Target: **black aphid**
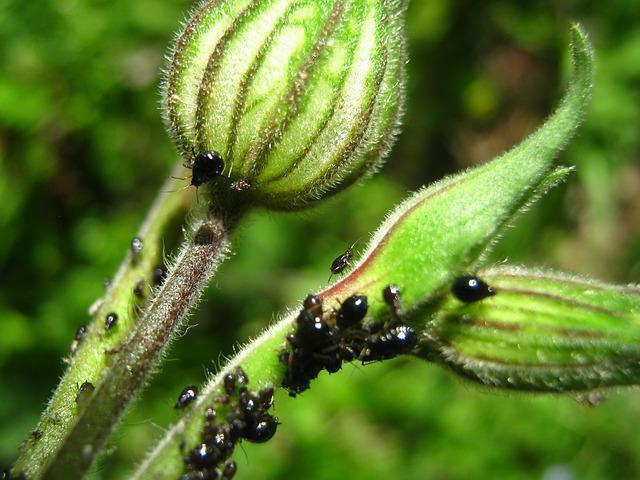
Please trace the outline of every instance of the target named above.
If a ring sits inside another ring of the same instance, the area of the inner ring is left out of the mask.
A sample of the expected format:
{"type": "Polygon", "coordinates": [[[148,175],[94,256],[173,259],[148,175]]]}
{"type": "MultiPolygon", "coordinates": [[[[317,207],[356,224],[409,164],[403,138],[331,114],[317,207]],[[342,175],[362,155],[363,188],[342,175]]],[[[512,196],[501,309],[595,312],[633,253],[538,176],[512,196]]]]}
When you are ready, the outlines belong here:
{"type": "Polygon", "coordinates": [[[273,387],[269,387],[262,390],[258,393],[258,399],[260,406],[263,410],[268,410],[273,406],[274,400],[274,394],[275,390],[273,387]]]}
{"type": "Polygon", "coordinates": [[[224,390],[222,394],[225,399],[221,415],[217,415],[212,406],[207,407],[204,414],[205,420],[198,445],[183,457],[188,472],[179,479],[184,480],[230,480],[236,474],[237,466],[233,461],[227,462],[238,442],[245,440],[261,443],[270,439],[276,432],[278,421],[266,411],[273,405],[274,387],[268,387],[256,392],[251,392],[247,387],[249,381],[245,372],[239,367],[223,378],[224,390]],[[215,422],[221,419],[221,423],[215,422]]]}
{"type": "Polygon", "coordinates": [[[231,395],[234,391],[236,382],[236,378],[234,374],[230,373],[226,375],[225,376],[223,380],[224,386],[225,391],[227,395],[231,395]]]}
{"type": "Polygon", "coordinates": [[[131,252],[135,255],[141,254],[144,244],[142,239],[138,237],[134,237],[131,241],[131,252]]]}
{"type": "Polygon", "coordinates": [[[399,317],[401,308],[401,303],[400,288],[395,285],[389,285],[383,289],[383,298],[385,302],[391,309],[393,314],[396,318],[399,317]]]}
{"type": "Polygon", "coordinates": [[[243,415],[246,417],[253,415],[257,412],[260,407],[257,399],[254,395],[249,392],[245,390],[240,393],[239,400],[239,404],[243,415]]]}
{"type": "Polygon", "coordinates": [[[322,299],[318,296],[313,294],[309,294],[303,302],[303,308],[311,313],[315,317],[322,316],[323,309],[322,308],[322,299]]]}
{"type": "Polygon", "coordinates": [[[451,290],[455,297],[461,301],[467,303],[476,302],[496,294],[495,290],[485,282],[479,278],[473,275],[464,275],[456,279],[452,285],[451,290]]]}
{"type": "Polygon", "coordinates": [[[202,443],[192,450],[185,456],[184,461],[185,463],[194,467],[197,469],[204,469],[214,467],[222,459],[219,450],[215,447],[206,443],[202,443]]]}
{"type": "Polygon", "coordinates": [[[235,371],[235,377],[236,385],[241,389],[246,388],[249,382],[249,380],[248,376],[244,370],[240,367],[237,367],[235,371]]]}
{"type": "Polygon", "coordinates": [[[275,435],[279,421],[274,417],[268,414],[266,414],[256,422],[248,426],[245,430],[245,438],[252,443],[263,443],[271,439],[275,435]]]}
{"type": "Polygon", "coordinates": [[[237,465],[235,461],[232,461],[227,463],[224,467],[223,472],[222,470],[221,480],[230,480],[234,477],[237,470],[237,465]]]}
{"type": "Polygon", "coordinates": [[[114,327],[117,324],[118,320],[118,316],[116,313],[112,312],[108,314],[107,315],[105,319],[104,330],[108,331],[114,327]]]}
{"type": "Polygon", "coordinates": [[[220,154],[215,151],[206,151],[196,155],[193,163],[191,184],[197,188],[201,185],[211,181],[222,174],[224,170],[224,162],[220,154]]]}
{"type": "Polygon", "coordinates": [[[85,381],[79,386],[78,391],[76,395],[75,402],[80,405],[84,404],[90,397],[93,393],[95,389],[94,385],[92,383],[85,381]]]}
{"type": "Polygon", "coordinates": [[[133,291],[134,295],[139,298],[143,297],[144,295],[144,280],[138,280],[134,286],[133,291]]]}
{"type": "Polygon", "coordinates": [[[329,278],[329,281],[334,274],[339,274],[347,267],[351,264],[351,260],[353,255],[353,250],[357,242],[354,242],[346,251],[334,259],[332,263],[330,268],[331,274],[329,278]]]}
{"type": "Polygon", "coordinates": [[[163,267],[158,267],[153,270],[152,278],[153,282],[153,284],[157,286],[162,285],[162,284],[166,278],[167,274],[167,270],[163,267]]]}
{"type": "Polygon", "coordinates": [[[212,408],[214,407],[209,406],[205,411],[205,419],[207,422],[211,422],[215,421],[217,415],[216,410],[212,408]]]}
{"type": "Polygon", "coordinates": [[[366,339],[365,346],[359,358],[364,363],[392,358],[398,355],[411,352],[417,343],[417,336],[415,330],[411,327],[407,325],[400,325],[380,334],[371,336],[366,339]]]}
{"type": "Polygon", "coordinates": [[[314,350],[328,345],[332,342],[333,332],[325,320],[321,317],[314,317],[310,310],[303,309],[300,313],[296,320],[297,327],[295,336],[293,340],[298,346],[314,350]]]}
{"type": "Polygon", "coordinates": [[[198,387],[193,385],[185,388],[183,390],[180,394],[174,408],[177,409],[183,409],[193,401],[197,397],[198,393],[198,387]]]}
{"type": "Polygon", "coordinates": [[[80,346],[87,333],[87,325],[82,325],[77,328],[74,337],[74,339],[71,344],[70,350],[71,354],[75,354],[80,346]]]}
{"type": "Polygon", "coordinates": [[[368,307],[367,297],[362,295],[353,295],[342,302],[342,303],[338,311],[336,320],[338,328],[344,329],[356,326],[363,320],[367,313],[368,307]]]}

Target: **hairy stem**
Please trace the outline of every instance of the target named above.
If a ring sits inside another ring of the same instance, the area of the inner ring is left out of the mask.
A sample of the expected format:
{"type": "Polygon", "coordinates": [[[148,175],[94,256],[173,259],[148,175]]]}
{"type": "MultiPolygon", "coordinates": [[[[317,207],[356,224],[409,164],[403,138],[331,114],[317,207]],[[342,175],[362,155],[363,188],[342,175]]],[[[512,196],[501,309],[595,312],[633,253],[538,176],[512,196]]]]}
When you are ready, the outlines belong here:
{"type": "Polygon", "coordinates": [[[80,478],[89,467],[107,437],[119,421],[128,406],[146,382],[166,350],[175,333],[183,323],[184,318],[190,307],[198,298],[219,264],[225,257],[228,246],[228,232],[235,222],[224,213],[217,211],[211,211],[194,224],[193,233],[184,243],[166,280],[150,301],[149,305],[131,333],[112,355],[111,364],[90,398],[82,403],[78,420],[44,473],[46,478],[80,478]]]}
{"type": "MultiPolygon", "coordinates": [[[[37,427],[23,445],[21,454],[15,466],[15,471],[26,474],[28,478],[39,478],[50,459],[60,447],[78,418],[78,406],[76,402],[79,386],[88,381],[95,385],[109,367],[109,356],[105,352],[112,350],[127,336],[134,326],[153,284],[154,270],[162,265],[166,238],[184,222],[185,215],[192,205],[194,197],[193,192],[169,193],[181,189],[183,183],[170,178],[163,186],[160,192],[136,236],[143,241],[142,250],[136,253],[129,250],[103,297],[96,304],[100,306],[91,313],[93,318],[81,340],[76,341],[77,351],[65,359],[69,366],[48,404],[37,427]],[[112,312],[117,313],[118,321],[115,327],[105,332],[105,317],[112,312]]],[[[171,174],[179,175],[183,168],[177,166],[171,174]]]]}
{"type": "Polygon", "coordinates": [[[204,411],[219,397],[223,394],[223,380],[225,375],[232,372],[240,365],[247,374],[252,389],[258,390],[270,386],[279,386],[282,382],[286,367],[280,362],[278,354],[283,345],[287,333],[293,328],[297,312],[291,312],[256,339],[251,342],[229,361],[225,367],[210,381],[200,394],[197,400],[186,414],[172,427],[140,466],[132,478],[136,480],[158,480],[178,478],[184,470],[183,458],[184,454],[181,444],[192,445],[197,444],[204,421],[204,411]]]}

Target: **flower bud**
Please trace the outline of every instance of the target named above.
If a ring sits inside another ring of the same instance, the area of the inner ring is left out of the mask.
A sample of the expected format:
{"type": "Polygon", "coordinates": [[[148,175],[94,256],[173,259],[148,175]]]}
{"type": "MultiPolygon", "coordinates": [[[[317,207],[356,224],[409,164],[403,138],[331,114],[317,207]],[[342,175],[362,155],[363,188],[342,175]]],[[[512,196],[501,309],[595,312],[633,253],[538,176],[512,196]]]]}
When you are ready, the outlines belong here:
{"type": "Polygon", "coordinates": [[[488,269],[479,274],[493,289],[494,294],[480,301],[464,302],[452,295],[444,301],[442,310],[428,326],[428,341],[423,344],[421,355],[430,360],[446,365],[462,376],[492,387],[522,390],[562,392],[587,390],[640,383],[640,288],[636,286],[618,287],[567,275],[509,267],[488,269]]]}
{"type": "Polygon", "coordinates": [[[194,13],[176,40],[164,88],[164,109],[169,130],[181,153],[188,158],[195,152],[218,151],[225,161],[224,175],[243,187],[254,202],[274,209],[293,209],[337,191],[375,169],[390,149],[398,128],[404,89],[405,42],[403,28],[405,5],[401,0],[229,0],[222,2],[216,0],[203,3],[194,13]]]}

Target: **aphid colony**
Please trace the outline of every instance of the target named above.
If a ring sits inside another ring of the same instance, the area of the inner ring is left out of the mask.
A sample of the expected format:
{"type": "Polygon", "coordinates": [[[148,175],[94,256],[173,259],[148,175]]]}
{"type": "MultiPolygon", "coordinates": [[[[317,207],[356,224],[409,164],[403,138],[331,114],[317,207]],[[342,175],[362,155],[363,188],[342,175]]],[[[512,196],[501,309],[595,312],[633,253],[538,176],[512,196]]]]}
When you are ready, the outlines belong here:
{"type": "MultiPolygon", "coordinates": [[[[237,464],[233,461],[227,461],[233,452],[236,444],[244,439],[254,443],[262,443],[271,439],[276,432],[278,420],[267,411],[273,406],[274,396],[274,387],[263,389],[256,393],[250,392],[247,387],[249,379],[242,369],[238,368],[235,372],[225,376],[224,381],[225,394],[217,401],[227,413],[224,421],[216,424],[217,412],[213,407],[208,407],[205,412],[205,421],[199,444],[185,455],[184,462],[188,472],[182,476],[180,480],[229,480],[236,474],[237,464]]],[[[176,408],[183,408],[194,400],[198,390],[192,386],[186,388],[179,396],[176,408]]]]}
{"type": "MultiPolygon", "coordinates": [[[[321,297],[314,295],[307,296],[296,319],[294,332],[287,336],[287,345],[280,355],[280,361],[287,366],[282,385],[293,397],[309,388],[311,380],[315,379],[322,370],[334,373],[340,370],[343,361],[350,362],[356,360],[366,363],[389,359],[401,354],[409,353],[417,346],[417,333],[412,327],[404,323],[402,318],[400,290],[396,285],[390,285],[382,290],[382,296],[391,311],[390,319],[382,324],[362,324],[368,310],[367,296],[353,295],[343,301],[337,310],[324,311],[321,297]]],[[[466,303],[479,301],[495,294],[495,290],[479,278],[472,275],[466,275],[456,279],[451,288],[455,297],[466,303]]]]}
{"type": "Polygon", "coordinates": [[[354,295],[346,299],[337,310],[323,311],[322,299],[315,295],[310,295],[304,300],[302,309],[296,319],[296,330],[287,336],[288,346],[280,353],[280,360],[287,366],[282,385],[293,397],[309,388],[310,382],[323,370],[334,373],[340,370],[343,361],[359,360],[365,363],[394,357],[400,354],[411,352],[418,342],[415,330],[402,322],[399,310],[400,301],[398,287],[388,286],[383,291],[383,298],[392,310],[391,319],[383,324],[371,325],[362,325],[368,310],[367,296],[354,295]]]}

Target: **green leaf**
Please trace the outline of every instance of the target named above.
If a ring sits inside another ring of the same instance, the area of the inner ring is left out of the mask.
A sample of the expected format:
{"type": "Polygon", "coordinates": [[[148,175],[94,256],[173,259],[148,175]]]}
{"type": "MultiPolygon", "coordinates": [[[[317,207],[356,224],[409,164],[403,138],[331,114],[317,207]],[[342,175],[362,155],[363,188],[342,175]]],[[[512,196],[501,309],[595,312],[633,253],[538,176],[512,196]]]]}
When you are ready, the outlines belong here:
{"type": "Polygon", "coordinates": [[[450,295],[445,301],[442,311],[427,327],[428,340],[422,349],[421,356],[451,367],[455,372],[484,384],[504,388],[540,391],[573,391],[640,383],[640,290],[638,286],[618,287],[566,275],[502,267],[481,272],[479,276],[496,290],[495,295],[475,303],[465,304],[450,295]]]}
{"type": "Polygon", "coordinates": [[[416,193],[393,212],[374,236],[366,253],[351,274],[324,292],[321,296],[344,298],[356,292],[368,295],[371,314],[381,317],[387,309],[379,293],[387,284],[395,284],[401,288],[404,310],[414,313],[406,318],[417,326],[423,322],[426,314],[423,309],[430,309],[435,298],[442,293],[457,275],[472,268],[509,222],[530,203],[568,173],[569,168],[554,170],[554,159],[570,138],[583,117],[591,93],[593,69],[593,52],[586,35],[578,25],[571,27],[571,56],[573,68],[570,84],[559,107],[547,122],[515,148],[487,164],[446,179],[416,193]]]}

